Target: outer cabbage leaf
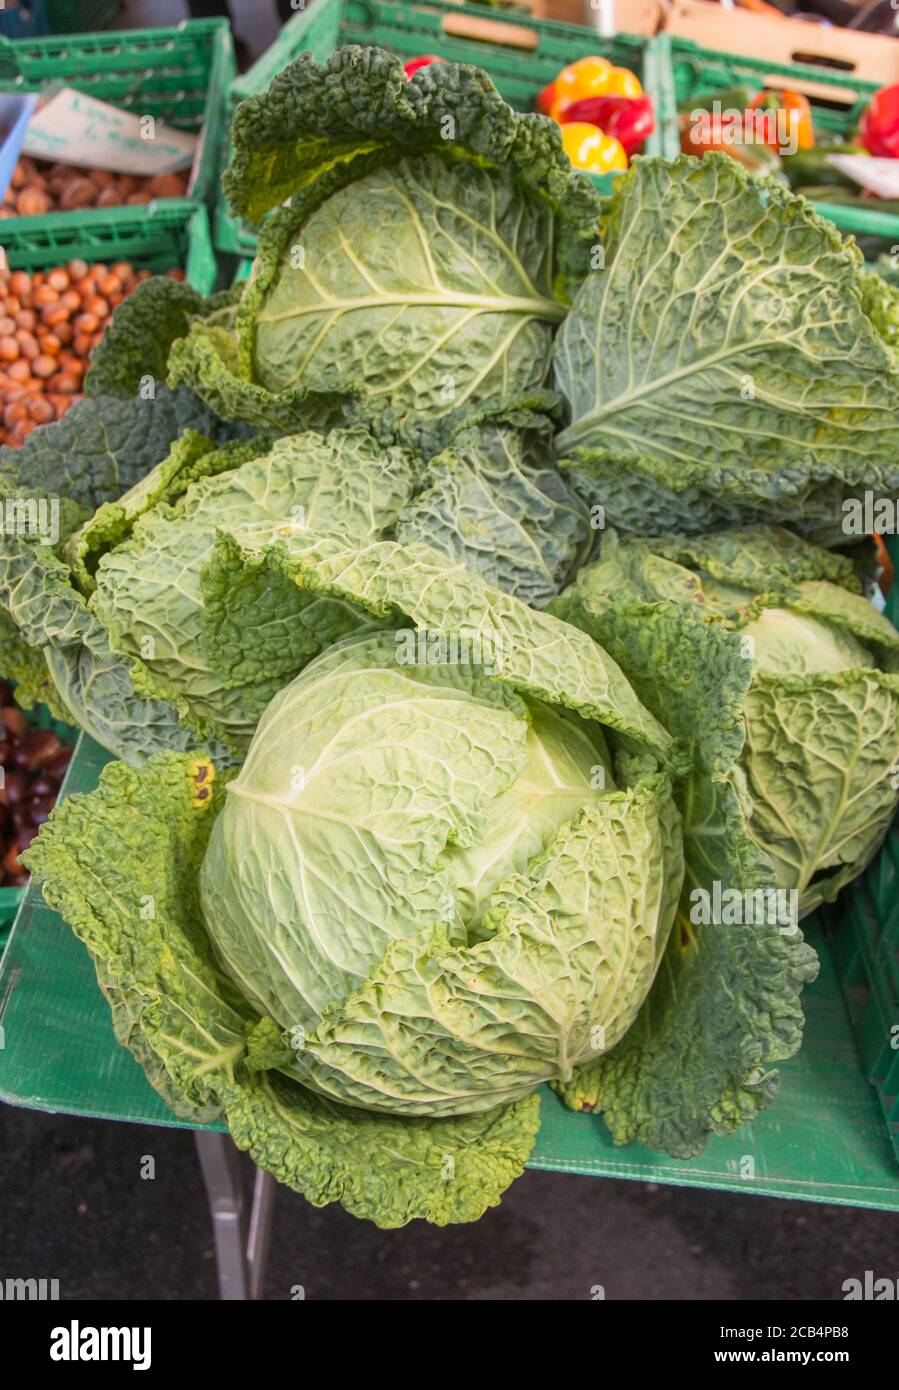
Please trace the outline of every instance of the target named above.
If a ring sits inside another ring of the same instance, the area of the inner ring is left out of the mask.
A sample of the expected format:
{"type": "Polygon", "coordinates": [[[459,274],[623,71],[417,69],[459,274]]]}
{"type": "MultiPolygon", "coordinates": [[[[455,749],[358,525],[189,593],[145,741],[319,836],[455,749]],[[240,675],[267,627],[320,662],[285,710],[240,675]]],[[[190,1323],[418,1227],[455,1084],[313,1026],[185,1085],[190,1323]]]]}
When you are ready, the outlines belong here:
{"type": "Polygon", "coordinates": [[[592,542],[587,508],[559,476],[544,429],[520,431],[508,426],[487,424],[464,433],[426,467],[418,496],[402,510],[394,536],[401,543],[423,542],[466,564],[489,583],[537,607],[545,606],[587,558],[592,542]]]}
{"type": "Polygon", "coordinates": [[[628,1029],[655,974],[674,915],[683,869],[679,821],[663,777],[652,777],[625,792],[610,792],[561,828],[544,853],[497,888],[486,916],[491,935],[470,947],[453,941],[445,927],[429,926],[410,939],[394,941],[359,991],[331,1009],[295,1053],[293,1070],[319,1091],[373,1108],[401,1109],[410,1114],[444,1114],[486,1108],[494,1099],[522,1096],[546,1079],[570,1081],[598,1048],[611,1048],[628,1029]]]}
{"type": "Polygon", "coordinates": [[[689,597],[699,603],[703,602],[701,582],[687,571],[698,570],[721,582],[758,593],[778,590],[794,595],[798,584],[824,579],[856,595],[862,590],[851,559],[809,543],[778,525],[746,529],[726,530],[696,538],[679,535],[666,535],[647,541],[643,548],[624,544],[615,550],[615,560],[625,564],[630,557],[628,576],[631,582],[639,583],[641,574],[649,571],[648,552],[674,563],[652,566],[651,582],[645,591],[647,597],[689,597]]]}
{"type": "Polygon", "coordinates": [[[102,555],[128,536],[138,518],[156,504],[179,496],[192,481],[216,466],[238,466],[243,459],[256,457],[266,446],[233,442],[217,451],[209,438],[188,429],[173,444],[165,458],[147,473],[115,502],[104,502],[82,526],[67,536],[60,555],[71,566],[77,586],[86,594],[93,592],[95,571],[102,555]]]}
{"type": "Polygon", "coordinates": [[[303,54],[275,78],[266,92],[240,103],[231,131],[233,157],[222,183],[232,210],[254,222],[286,199],[298,202],[327,175],[347,175],[348,166],[360,155],[373,154],[384,167],[405,156],[438,150],[482,164],[509,168],[523,185],[553,204],[559,224],[557,255],[563,293],[571,295],[588,269],[601,199],[592,184],[574,171],[564,153],[557,125],[544,117],[517,112],[504,101],[485,72],[477,67],[447,62],[427,66],[407,81],[401,59],[376,47],[342,46],[320,67],[309,54],[303,54]]]}
{"type": "Polygon", "coordinates": [[[235,436],[235,427],[225,424],[188,390],[171,390],[160,380],[152,397],[132,396],[125,400],[106,395],[77,402],[60,421],[30,433],[22,448],[0,447],[0,478],[8,480],[11,492],[16,490],[27,496],[54,497],[73,504],[87,516],[103,504],[118,499],[163,459],[174,441],[189,428],[220,444],[235,436]]]}
{"type": "Polygon", "coordinates": [[[190,714],[185,702],[179,706],[163,700],[148,700],[137,693],[128,664],[111,650],[107,634],[73,584],[71,573],[48,547],[30,545],[8,536],[0,550],[0,592],[23,645],[42,655],[56,692],[56,700],[43,699],[62,717],[84,729],[108,750],[137,763],[159,748],[188,748],[197,736],[181,724],[190,714]]]}
{"type": "Polygon", "coordinates": [[[5,679],[16,682],[16,701],[24,709],[30,709],[39,704],[46,706],[55,719],[68,721],[72,716],[57,692],[43,653],[27,644],[11,616],[0,608],[0,667],[5,679]]]}
{"type": "Polygon", "coordinates": [[[582,1068],[559,1091],[572,1108],[601,1111],[616,1142],[640,1141],[683,1158],[702,1150],[709,1133],[730,1133],[776,1095],[776,1075],[770,1067],[797,1051],[802,1035],[801,987],[817,974],[817,959],[796,927],[783,931],[775,924],[730,926],[695,924],[695,893],[768,892],[777,884],[773,863],[748,832],[749,805],[738,763],[745,741],[744,703],[753,673],[739,634],[703,611],[694,575],[674,566],[647,543],[616,544],[615,534],[605,537],[600,561],[586,568],[576,583],[551,604],[549,609],[590,633],[621,664],[642,702],[664,719],[688,755],[690,773],[674,792],[682,814],[686,871],[680,911],[656,980],[637,1020],[616,1048],[582,1068]]]}
{"type": "Polygon", "coordinates": [[[789,515],[791,527],[819,540],[843,543],[841,499],[862,487],[892,495],[899,489],[899,373],[896,356],[864,312],[869,304],[860,253],[802,199],[794,197],[775,181],[752,178],[728,156],[714,154],[700,162],[684,155],[672,163],[644,158],[618,181],[604,219],[605,264],[586,279],[555,342],[555,377],[572,417],[558,439],[558,451],[568,456],[572,479],[590,501],[602,503],[609,523],[624,531],[651,536],[667,528],[691,533],[789,515]]]}
{"type": "Polygon", "coordinates": [[[200,425],[221,440],[233,433],[190,393],[158,386],[153,398],[122,400],[107,396],[77,403],[59,423],[33,432],[21,449],[0,449],[0,497],[47,504],[49,518],[56,516],[58,536],[7,532],[0,540],[0,607],[5,615],[4,673],[20,681],[22,701],[41,700],[58,716],[87,729],[102,745],[127,758],[139,760],[158,747],[188,747],[194,736],[179,723],[188,710],[163,701],[147,702],[136,693],[128,666],[110,649],[107,634],[92,615],[50,542],[67,538],[93,513],[136,484],[165,454],[184,429],[200,425]]]}
{"type": "MultiPolygon", "coordinates": [[[[279,612],[289,618],[291,591],[294,609],[301,611],[325,597],[356,605],[381,623],[446,641],[453,639],[485,654],[492,664],[492,675],[520,693],[566,707],[622,735],[632,746],[647,747],[667,761],[674,755],[674,741],[660,722],[642,706],[615,661],[579,630],[490,586],[459,563],[448,567],[445,556],[423,545],[402,546],[387,540],[352,548],[333,538],[284,538],[269,546],[254,546],[242,538],[220,535],[202,578],[207,657],[228,683],[237,684],[273,667],[280,653],[261,641],[258,608],[261,593],[278,591],[279,612]]],[[[286,646],[281,649],[280,674],[285,682],[302,669],[286,646]]]]}
{"type": "Polygon", "coordinates": [[[836,897],[842,887],[863,871],[880,846],[897,808],[896,769],[899,764],[899,675],[857,670],[826,676],[758,678],[746,696],[747,744],[743,759],[752,803],[751,829],[774,859],[778,882],[798,888],[803,914],[836,897]]]}
{"type": "MultiPolygon", "coordinates": [[[[127,659],[139,688],[146,694],[188,703],[195,727],[215,731],[229,747],[245,748],[261,713],[281,684],[278,672],[264,673],[241,685],[224,685],[205,658],[202,638],[204,619],[201,574],[219,532],[237,534],[263,544],[282,532],[317,535],[335,532],[365,540],[389,527],[412,490],[412,460],[399,450],[379,450],[365,432],[351,429],[323,437],[309,433],[280,439],[260,456],[260,448],[242,442],[195,458],[189,449],[188,468],[162,465],[159,486],[143,481],[136,505],[151,503],[174,474],[177,488],[198,468],[207,475],[196,478],[176,502],[151,505],[134,519],[129,538],[106,550],[97,564],[91,609],[110,636],[111,646],[127,659]]],[[[317,604],[315,629],[304,614],[295,614],[292,630],[269,600],[266,611],[270,627],[266,638],[301,653],[304,663],[319,651],[322,642],[348,627],[344,605],[317,604]]],[[[131,520],[130,507],[119,505],[112,521],[131,520]]],[[[175,451],[177,463],[191,439],[182,439],[175,451]]],[[[88,528],[86,544],[96,543],[97,536],[88,528]]]]}
{"type": "MultiPolygon", "coordinates": [[[[84,380],[85,392],[90,397],[115,396],[130,400],[151,382],[157,386],[165,381],[171,343],[185,335],[194,318],[227,323],[231,307],[240,292],[236,288],[206,298],[188,284],[165,276],[153,276],[143,282],[117,307],[101,341],[91,354],[90,366],[84,380]]],[[[196,424],[200,432],[211,432],[196,424]]]]}
{"type": "MultiPolygon", "coordinates": [[[[803,1020],[799,998],[802,988],[817,974],[817,957],[798,935],[784,935],[774,925],[734,928],[708,926],[687,930],[682,921],[674,929],[650,996],[625,1038],[611,1053],[581,1067],[559,1093],[572,1109],[601,1112],[617,1144],[638,1141],[679,1158],[689,1158],[702,1150],[710,1132],[728,1135],[777,1097],[778,1075],[772,1064],[794,1055],[801,1043],[803,1020]]],[[[731,828],[740,836],[744,834],[739,811],[731,828]]]]}
{"type": "Polygon", "coordinates": [[[333,1201],[383,1227],[395,1227],[420,1217],[441,1225],[478,1219],[522,1170],[537,1130],[539,1102],[535,1096],[473,1116],[430,1120],[363,1113],[316,1096],[282,1074],[264,1068],[257,1018],[215,961],[199,913],[195,880],[220,798],[209,786],[210,764],[181,755],[162,754],[138,771],[118,762],[107,766],[94,793],[64,799],[30,850],[27,860],[47,899],[90,949],[120,1037],[146,1069],[150,1081],[180,1116],[202,1123],[221,1115],[235,1140],[258,1164],[320,1206],[333,1201]],[[149,919],[144,908],[149,893],[156,909],[149,919]]]}

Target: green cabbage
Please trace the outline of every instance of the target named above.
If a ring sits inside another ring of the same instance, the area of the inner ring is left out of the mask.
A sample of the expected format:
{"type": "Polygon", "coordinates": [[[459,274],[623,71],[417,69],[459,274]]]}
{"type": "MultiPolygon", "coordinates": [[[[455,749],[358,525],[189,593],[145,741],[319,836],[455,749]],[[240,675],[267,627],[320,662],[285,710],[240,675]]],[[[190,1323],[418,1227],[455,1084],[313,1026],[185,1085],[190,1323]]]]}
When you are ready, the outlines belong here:
{"type": "Polygon", "coordinates": [[[263,429],[324,427],[360,416],[388,436],[432,454],[460,422],[490,403],[543,402],[553,334],[588,266],[601,203],[594,187],[570,167],[555,123],[511,109],[480,70],[452,63],[433,64],[406,81],[400,60],[384,51],[348,46],[320,66],[305,54],[276,78],[268,92],[241,103],[232,129],[233,161],[223,181],[233,211],[256,220],[285,200],[262,226],[253,273],[229,315],[196,316],[186,336],[175,342],[169,362],[170,381],[189,384],[224,416],[246,420],[263,429]]]}
{"type": "Polygon", "coordinates": [[[619,180],[603,217],[603,262],[584,282],[555,340],[555,383],[565,399],[570,419],[556,442],[572,482],[619,532],[652,537],[670,529],[695,534],[726,526],[779,521],[823,544],[843,544],[841,501],[863,488],[888,497],[899,491],[899,356],[883,337],[883,312],[871,287],[890,290],[864,269],[859,248],[776,180],[752,177],[727,155],[713,153],[702,160],[641,158],[619,180]]]}
{"type": "Polygon", "coordinates": [[[798,892],[800,917],[831,899],[872,860],[899,802],[895,770],[899,762],[899,633],[860,592],[860,584],[849,562],[771,526],[698,538],[670,536],[646,542],[606,537],[600,560],[582,570],[575,584],[555,602],[554,609],[592,634],[617,658],[649,708],[661,711],[672,731],[696,717],[689,690],[679,684],[678,665],[669,667],[667,689],[649,664],[662,671],[689,629],[701,661],[703,640],[710,655],[722,630],[737,635],[751,680],[742,697],[742,725],[735,769],[747,799],[749,833],[772,860],[778,887],[798,892]],[[630,641],[629,634],[650,626],[655,646],[630,641]]]}
{"type": "MultiPolygon", "coordinates": [[[[544,604],[574,572],[592,542],[585,509],[562,482],[552,463],[549,422],[524,410],[465,429],[441,455],[424,465],[405,450],[379,444],[364,427],[231,441],[216,450],[211,440],[188,427],[149,472],[142,472],[148,448],[163,447],[167,438],[156,434],[139,448],[127,439],[113,456],[118,464],[139,457],[135,483],[119,496],[112,478],[93,494],[102,503],[80,525],[85,485],[83,454],[73,453],[61,540],[56,547],[14,537],[5,547],[0,582],[10,613],[0,635],[8,673],[51,702],[113,752],[137,763],[156,749],[186,747],[198,739],[244,752],[263,709],[282,684],[325,645],[355,628],[343,605],[324,601],[298,612],[295,592],[271,586],[261,626],[258,608],[249,629],[257,648],[239,679],[215,673],[212,658],[220,639],[206,620],[204,586],[220,532],[260,546],[284,533],[299,547],[328,534],[352,539],[357,544],[395,534],[424,542],[523,599],[544,604]]],[[[100,411],[112,421],[135,407],[106,399],[82,404],[83,429],[94,432],[100,411]]],[[[60,443],[86,447],[72,418],[60,443]]],[[[27,479],[31,455],[21,451],[27,479]]]]}
{"type": "Polygon", "coordinates": [[[70,564],[61,557],[73,534],[95,514],[103,514],[164,458],[183,434],[201,430],[208,448],[246,433],[243,427],[225,424],[187,390],[173,391],[160,383],[149,397],[104,395],[77,403],[57,424],[34,431],[21,449],[0,448],[0,497],[32,499],[58,505],[59,537],[56,546],[22,534],[5,533],[0,550],[0,670],[20,683],[22,701],[39,699],[58,716],[83,727],[105,746],[128,758],[141,759],[156,747],[188,748],[196,736],[181,724],[181,712],[166,700],[150,698],[135,689],[131,671],[110,646],[109,635],[88,606],[86,595],[75,585],[70,564]]]}
{"type": "Polygon", "coordinates": [[[356,609],[362,631],[332,645],[271,701],[238,775],[222,776],[204,754],[157,753],[141,770],[114,762],[88,797],[66,797],[28,854],[47,899],[89,945],[113,1007],[128,1012],[128,1041],[162,1094],[187,1118],[223,1114],[235,1139],[259,1163],[318,1203],[334,1199],[388,1227],[421,1215],[438,1222],[475,1219],[522,1167],[536,1131],[535,1089],[543,1080],[571,1081],[580,1063],[617,1044],[650,989],[675,917],[684,869],[679,815],[670,788],[679,764],[672,739],[640,703],[616,666],[589,637],[501,592],[428,549],[375,541],[360,551],[327,536],[299,546],[285,533],[256,552],[225,532],[215,542],[223,573],[245,575],[230,612],[271,592],[253,584],[258,556],[294,585],[308,609],[328,599],[356,609]]]}

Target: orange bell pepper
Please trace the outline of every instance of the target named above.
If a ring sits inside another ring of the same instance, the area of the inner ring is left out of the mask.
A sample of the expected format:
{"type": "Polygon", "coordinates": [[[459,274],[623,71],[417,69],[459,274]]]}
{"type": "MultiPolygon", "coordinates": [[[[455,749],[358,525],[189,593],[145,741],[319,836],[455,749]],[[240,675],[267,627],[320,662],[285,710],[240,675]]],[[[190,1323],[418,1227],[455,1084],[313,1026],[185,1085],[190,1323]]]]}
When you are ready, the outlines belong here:
{"type": "Polygon", "coordinates": [[[872,538],[874,542],[878,561],[881,567],[881,572],[879,578],[879,586],[884,597],[889,596],[892,585],[895,581],[894,565],[881,535],[875,534],[872,538]]]}
{"type": "Polygon", "coordinates": [[[795,139],[796,148],[801,150],[812,149],[815,144],[814,126],[811,108],[807,97],[801,93],[791,90],[762,91],[752,100],[751,109],[760,112],[759,133],[764,135],[764,144],[777,153],[783,152],[783,127],[781,122],[773,121],[766,129],[762,124],[765,111],[777,113],[781,111],[786,112],[790,144],[795,139]]]}
{"type": "Polygon", "coordinates": [[[628,69],[615,67],[606,58],[596,55],[581,59],[563,68],[552,85],[552,95],[545,98],[546,88],[538,100],[538,109],[545,110],[553,119],[560,120],[567,108],[575,101],[607,94],[635,97],[642,95],[642,87],[636,75],[628,69]],[[548,111],[541,103],[548,99],[548,111]]]}

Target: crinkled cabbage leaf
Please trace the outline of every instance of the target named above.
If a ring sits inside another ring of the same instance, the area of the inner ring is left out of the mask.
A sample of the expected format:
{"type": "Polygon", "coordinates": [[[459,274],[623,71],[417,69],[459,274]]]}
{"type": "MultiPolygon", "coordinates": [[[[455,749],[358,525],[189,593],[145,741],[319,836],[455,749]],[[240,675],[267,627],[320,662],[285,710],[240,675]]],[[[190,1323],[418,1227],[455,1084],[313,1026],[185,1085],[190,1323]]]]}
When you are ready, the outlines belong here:
{"type": "Polygon", "coordinates": [[[624,533],[652,536],[671,529],[693,533],[761,521],[781,522],[826,545],[843,543],[841,501],[861,488],[892,496],[899,490],[899,359],[884,338],[860,252],[803,199],[793,196],[778,181],[753,178],[727,156],[713,154],[700,161],[684,155],[673,162],[642,158],[617,181],[603,220],[604,263],[586,278],[554,343],[554,372],[571,419],[556,441],[572,480],[590,502],[604,506],[607,523],[624,533]]]}

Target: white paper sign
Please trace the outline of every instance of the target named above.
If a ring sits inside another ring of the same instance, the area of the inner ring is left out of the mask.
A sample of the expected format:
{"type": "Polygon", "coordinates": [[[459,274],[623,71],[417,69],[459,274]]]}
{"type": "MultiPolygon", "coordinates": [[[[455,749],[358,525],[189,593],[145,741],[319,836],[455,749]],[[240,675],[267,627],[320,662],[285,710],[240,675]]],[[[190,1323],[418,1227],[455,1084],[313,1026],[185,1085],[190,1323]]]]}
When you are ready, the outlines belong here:
{"type": "Polygon", "coordinates": [[[86,167],[136,175],[153,175],[180,171],[192,165],[198,136],[176,129],[151,116],[128,113],[68,87],[61,89],[34,113],[28,126],[23,146],[24,153],[33,157],[86,167]]]}
{"type": "Polygon", "coordinates": [[[828,162],[852,179],[863,188],[884,199],[899,199],[899,159],[883,158],[870,156],[841,154],[828,155],[828,162]]]}

